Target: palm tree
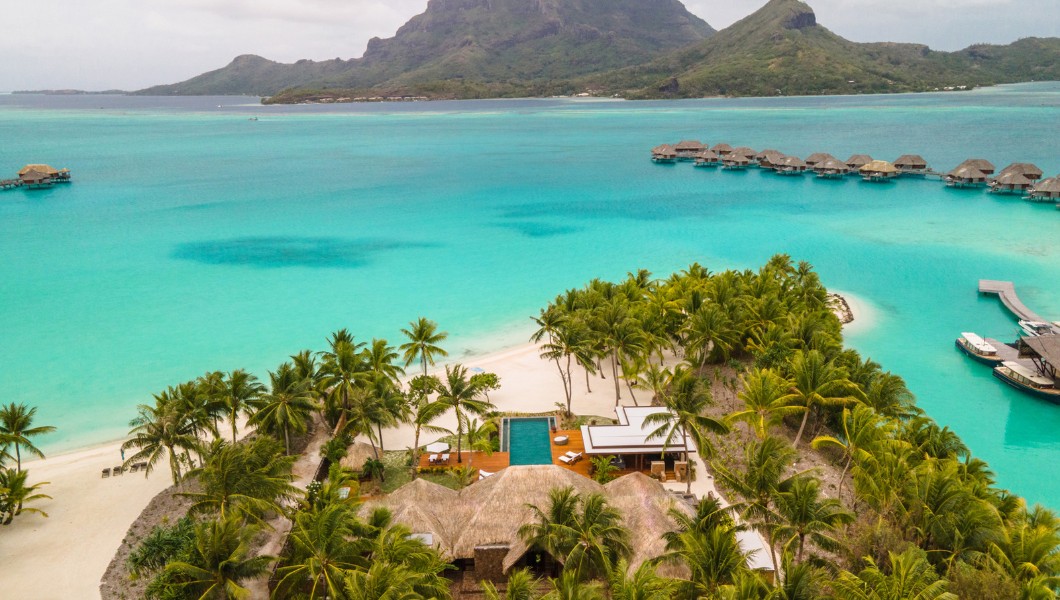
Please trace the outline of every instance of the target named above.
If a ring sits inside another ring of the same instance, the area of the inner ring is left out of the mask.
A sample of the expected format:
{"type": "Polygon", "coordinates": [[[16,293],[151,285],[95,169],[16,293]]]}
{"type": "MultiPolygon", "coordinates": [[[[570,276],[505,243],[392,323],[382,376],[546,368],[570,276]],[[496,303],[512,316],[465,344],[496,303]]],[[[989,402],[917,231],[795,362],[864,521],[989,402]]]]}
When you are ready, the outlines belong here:
{"type": "Polygon", "coordinates": [[[428,365],[433,366],[435,362],[435,358],[448,356],[447,352],[438,345],[448,337],[447,332],[437,332],[438,324],[421,316],[417,321],[409,322],[409,329],[400,330],[410,341],[398,347],[403,353],[406,368],[417,360],[421,363],[424,377],[426,376],[428,365]]]}
{"type": "Polygon", "coordinates": [[[844,408],[841,418],[842,430],[842,436],[820,436],[811,441],[811,446],[816,449],[829,447],[839,449],[846,458],[838,487],[837,496],[842,497],[843,484],[847,473],[854,459],[867,457],[873,450],[884,431],[881,427],[880,420],[872,409],[865,405],[859,403],[852,412],[849,408],[844,408]]]}
{"type": "Polygon", "coordinates": [[[549,579],[550,590],[540,600],[605,600],[606,597],[602,590],[599,582],[583,582],[575,572],[564,570],[560,577],[549,579]]]}
{"type": "Polygon", "coordinates": [[[736,341],[731,321],[728,316],[718,305],[712,303],[703,305],[688,319],[684,333],[685,348],[690,351],[691,359],[698,359],[699,369],[703,368],[711,355],[727,356],[736,341]]]}
{"type": "Polygon", "coordinates": [[[319,371],[322,377],[322,384],[328,391],[329,410],[332,415],[339,413],[335,423],[336,430],[341,430],[346,422],[350,408],[350,400],[355,393],[359,382],[368,368],[360,351],[364,344],[355,343],[352,336],[344,329],[334,333],[329,341],[330,349],[321,353],[322,359],[319,371]]]}
{"type": "Polygon", "coordinates": [[[277,440],[266,437],[258,437],[251,442],[233,445],[221,440],[216,440],[211,444],[203,467],[189,472],[188,476],[197,476],[201,491],[178,494],[194,501],[189,513],[217,513],[222,519],[235,514],[245,520],[259,520],[268,511],[280,512],[280,503],[294,497],[298,491],[291,483],[292,479],[291,471],[295,457],[283,456],[277,440]]]}
{"type": "Polygon", "coordinates": [[[28,471],[24,471],[9,469],[0,469],[0,524],[9,525],[15,516],[27,511],[39,514],[44,517],[48,517],[47,513],[39,509],[30,507],[23,507],[24,503],[42,499],[52,499],[48,495],[36,493],[38,488],[50,482],[41,482],[31,485],[27,485],[28,471]]]}
{"type": "MultiPolygon", "coordinates": [[[[689,437],[695,443],[700,455],[706,459],[713,454],[713,446],[707,438],[707,433],[726,433],[729,429],[723,422],[702,414],[712,403],[709,389],[694,372],[679,366],[674,372],[673,379],[664,402],[668,410],[648,415],[644,422],[645,427],[656,426],[647,439],[661,438],[663,442],[663,453],[675,446],[681,447],[684,455],[684,460],[691,470],[689,459],[689,437]]],[[[687,486],[687,493],[691,494],[691,471],[686,474],[687,486]]]]}
{"type": "Polygon", "coordinates": [[[856,576],[844,570],[832,584],[834,597],[838,600],[958,600],[958,596],[947,591],[948,581],[939,577],[921,549],[912,547],[899,554],[889,553],[891,569],[889,574],[880,569],[872,559],[868,559],[869,566],[856,576]]]}
{"type": "Polygon", "coordinates": [[[200,599],[242,599],[250,597],[251,591],[239,584],[244,581],[264,574],[275,557],[266,555],[251,556],[253,538],[257,530],[234,518],[230,518],[196,524],[194,544],[185,560],[175,560],[168,563],[164,572],[172,578],[173,587],[200,599]]]}
{"type": "Polygon", "coordinates": [[[656,572],[656,566],[649,562],[643,563],[630,575],[628,561],[623,559],[618,561],[612,568],[607,577],[609,597],[613,600],[669,600],[676,597],[679,587],[677,580],[659,576],[656,572]]]}
{"type": "Polygon", "coordinates": [[[490,421],[485,421],[479,426],[477,419],[472,419],[468,422],[466,434],[470,453],[469,457],[468,468],[471,468],[474,452],[481,452],[487,457],[492,455],[493,451],[493,446],[491,437],[497,430],[496,425],[490,421]]]}
{"type": "Polygon", "coordinates": [[[223,387],[221,391],[224,405],[232,428],[232,444],[237,441],[237,422],[239,415],[250,417],[254,414],[256,402],[265,389],[255,376],[241,369],[229,373],[223,381],[223,387]]]}
{"type": "Polygon", "coordinates": [[[481,416],[494,407],[491,403],[479,400],[480,390],[471,384],[467,376],[467,369],[458,364],[453,367],[446,366],[446,377],[444,381],[439,381],[436,390],[438,394],[437,401],[448,409],[454,410],[457,420],[458,449],[457,447],[458,463],[462,461],[462,441],[464,429],[469,414],[481,416]]]}
{"type": "Polygon", "coordinates": [[[16,470],[21,472],[21,450],[25,450],[39,458],[44,458],[44,454],[31,442],[30,438],[53,432],[57,429],[53,426],[44,426],[32,427],[33,418],[37,411],[36,407],[29,408],[24,404],[12,403],[6,406],[0,406],[0,447],[13,446],[15,450],[16,470]]]}
{"type": "Polygon", "coordinates": [[[425,573],[403,564],[386,561],[375,561],[365,570],[349,571],[345,583],[347,594],[341,597],[348,600],[410,600],[422,598],[447,599],[451,597],[449,590],[443,579],[435,574],[425,573]]]}
{"type": "Polygon", "coordinates": [[[535,520],[520,527],[519,534],[528,544],[542,548],[551,554],[564,565],[564,572],[573,574],[580,580],[606,575],[617,561],[631,556],[629,532],[622,527],[622,515],[609,505],[602,494],[593,493],[583,497],[579,496],[570,488],[550,491],[550,506],[547,513],[535,506],[529,505],[535,516],[535,520]]]}
{"type": "Polygon", "coordinates": [[[536,596],[535,592],[538,581],[527,567],[510,572],[503,595],[499,593],[494,585],[488,581],[482,581],[480,585],[487,600],[535,600],[536,596]]]}
{"type": "Polygon", "coordinates": [[[250,422],[263,432],[278,436],[282,435],[286,453],[290,455],[290,432],[301,433],[306,432],[313,412],[317,407],[314,401],[314,394],[308,385],[308,381],[300,377],[297,371],[291,363],[283,362],[275,372],[269,372],[270,386],[268,391],[260,394],[257,401],[258,409],[250,418],[250,422]]]}
{"type": "Polygon", "coordinates": [[[294,592],[304,592],[310,600],[323,597],[342,598],[346,572],[357,568],[361,558],[359,545],[350,543],[349,539],[353,536],[356,524],[355,513],[350,506],[343,504],[329,505],[319,511],[301,512],[297,514],[290,536],[292,547],[291,557],[277,572],[279,581],[272,595],[273,599],[291,597],[294,592]]]}
{"type": "Polygon", "coordinates": [[[428,392],[440,384],[435,378],[418,376],[410,382],[410,389],[407,395],[410,411],[409,421],[414,427],[414,443],[412,449],[412,475],[414,479],[418,470],[420,451],[420,437],[422,432],[441,434],[450,432],[443,428],[431,425],[431,423],[439,418],[448,410],[448,406],[440,402],[429,401],[428,392]]]}
{"type": "Polygon", "coordinates": [[[844,406],[855,402],[864,395],[858,387],[847,379],[845,370],[826,360],[817,349],[805,352],[800,351],[795,354],[790,366],[793,386],[791,390],[792,404],[803,411],[803,419],[792,446],[797,448],[807,424],[811,411],[821,406],[844,406]]]}
{"type": "Polygon", "coordinates": [[[534,505],[527,505],[533,513],[533,519],[521,525],[517,533],[526,543],[530,547],[537,547],[554,556],[558,556],[562,554],[566,542],[561,538],[562,529],[575,519],[580,498],[572,486],[562,488],[554,488],[549,491],[549,501],[546,511],[534,505]]]}
{"type": "Polygon", "coordinates": [[[404,369],[395,362],[400,357],[393,347],[384,339],[373,339],[371,343],[364,351],[364,356],[369,372],[384,376],[393,381],[397,382],[399,378],[405,374],[404,369]]]}
{"type": "Polygon", "coordinates": [[[839,547],[839,542],[829,534],[839,526],[854,521],[854,515],[844,510],[838,500],[820,497],[820,482],[813,477],[799,476],[784,484],[775,500],[777,513],[781,521],[777,528],[776,537],[789,539],[784,545],[787,551],[791,550],[790,546],[797,543],[795,559],[801,563],[807,536],[819,548],[831,551],[839,547]]]}
{"type": "Polygon", "coordinates": [[[737,395],[745,404],[745,409],[728,415],[726,419],[729,423],[740,421],[746,422],[759,439],[764,439],[768,436],[770,427],[780,422],[785,416],[799,412],[800,408],[791,406],[789,402],[792,396],[788,393],[789,383],[770,369],[755,369],[742,378],[742,391],[737,395]]]}
{"type": "Polygon", "coordinates": [[[180,477],[180,466],[177,453],[178,449],[185,452],[199,449],[199,441],[188,421],[181,416],[171,397],[170,390],[155,395],[156,405],[142,405],[138,406],[138,416],[130,421],[132,439],[126,441],[122,446],[122,450],[135,448],[138,450],[123,463],[127,465],[142,461],[146,462],[145,477],[149,475],[157,463],[168,456],[174,486],[178,484],[180,477]]]}

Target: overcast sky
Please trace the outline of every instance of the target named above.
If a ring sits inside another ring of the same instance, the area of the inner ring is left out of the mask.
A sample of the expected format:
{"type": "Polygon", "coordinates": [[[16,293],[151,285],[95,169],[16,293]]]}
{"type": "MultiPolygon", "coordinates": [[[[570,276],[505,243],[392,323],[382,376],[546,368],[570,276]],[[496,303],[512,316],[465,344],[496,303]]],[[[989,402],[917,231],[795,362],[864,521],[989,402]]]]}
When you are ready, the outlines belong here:
{"type": "MultiPolygon", "coordinates": [[[[36,0],[32,2],[5,2],[3,13],[6,26],[0,38],[0,90],[57,88],[102,89],[137,89],[156,84],[176,82],[222,66],[239,54],[256,54],[279,61],[360,57],[370,37],[389,37],[408,19],[424,10],[428,0],[36,0]]],[[[936,49],[955,50],[977,42],[1006,43],[1028,36],[1060,36],[1060,21],[1056,15],[1059,0],[808,0],[823,25],[854,41],[894,41],[926,43],[936,49]]],[[[719,30],[762,6],[766,0],[684,0],[689,9],[719,30]]]]}

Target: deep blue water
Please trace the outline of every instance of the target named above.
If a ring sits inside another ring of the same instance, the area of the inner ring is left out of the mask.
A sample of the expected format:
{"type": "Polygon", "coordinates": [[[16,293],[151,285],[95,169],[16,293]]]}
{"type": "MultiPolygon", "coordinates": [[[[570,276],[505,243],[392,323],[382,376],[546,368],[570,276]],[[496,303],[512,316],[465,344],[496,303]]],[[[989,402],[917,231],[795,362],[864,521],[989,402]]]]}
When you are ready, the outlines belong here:
{"type": "Polygon", "coordinates": [[[1016,325],[995,300],[976,296],[978,278],[1012,279],[1029,307],[1060,320],[1060,210],[911,179],[888,185],[782,177],[756,171],[736,173],[651,164],[647,151],[658,143],[694,138],[802,155],[824,150],[842,158],[861,151],[886,160],[917,152],[942,171],[973,155],[1002,166],[1017,160],[1035,162],[1053,176],[1060,171],[1060,84],[1050,83],[931,95],[640,102],[525,100],[324,106],[263,107],[246,98],[157,98],[0,96],[0,176],[36,161],[73,169],[75,183],[49,190],[0,192],[0,400],[40,405],[40,421],[61,427],[44,445],[56,451],[122,436],[136,403],[150,401],[150,394],[209,370],[247,368],[261,375],[302,348],[320,349],[330,331],[346,326],[363,338],[397,338],[399,327],[424,314],[450,332],[454,357],[526,341],[530,316],[564,288],[646,267],[661,276],[697,261],[714,270],[757,267],[777,251],[815,264],[827,285],[869,301],[875,326],[851,330],[847,342],[906,378],[925,410],[955,431],[996,470],[1001,484],[1040,502],[1060,497],[1060,481],[1049,475],[1060,459],[1060,408],[1010,391],[952,347],[960,330],[1012,339],[1016,325]]]}

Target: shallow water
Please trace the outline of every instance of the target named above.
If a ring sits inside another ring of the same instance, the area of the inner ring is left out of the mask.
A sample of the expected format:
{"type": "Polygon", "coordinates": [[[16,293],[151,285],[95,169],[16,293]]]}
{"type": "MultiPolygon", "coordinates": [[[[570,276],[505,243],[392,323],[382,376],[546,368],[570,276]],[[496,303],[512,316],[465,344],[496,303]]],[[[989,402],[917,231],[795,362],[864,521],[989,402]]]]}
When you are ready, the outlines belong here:
{"type": "Polygon", "coordinates": [[[828,286],[851,292],[871,303],[877,324],[848,336],[849,343],[906,378],[923,408],[959,433],[977,455],[989,461],[1002,484],[1038,502],[1060,497],[1060,481],[1048,475],[1060,458],[1060,408],[1010,391],[952,347],[962,329],[1011,340],[1016,325],[995,300],[976,295],[978,278],[1012,279],[1027,304],[1049,318],[1060,319],[1060,210],[914,179],[886,185],[798,178],[651,164],[646,151],[658,143],[697,138],[802,155],[825,150],[843,159],[858,151],[887,159],[916,152],[944,171],[971,155],[985,157],[1001,167],[1016,160],[1035,162],[1051,175],[1060,172],[1060,84],[1032,84],[953,94],[628,103],[542,100],[324,106],[260,107],[244,98],[0,97],[0,171],[13,173],[28,161],[72,168],[76,182],[44,191],[0,191],[0,402],[21,401],[40,406],[40,421],[61,427],[44,445],[53,452],[121,436],[137,404],[164,387],[215,369],[248,368],[261,375],[301,348],[320,349],[329,332],[346,326],[363,339],[378,336],[397,340],[399,327],[422,314],[438,321],[452,336],[448,346],[457,357],[525,341],[530,316],[558,292],[594,277],[617,278],[641,266],[662,275],[697,261],[713,269],[757,267],[777,251],[814,263],[828,286]]]}

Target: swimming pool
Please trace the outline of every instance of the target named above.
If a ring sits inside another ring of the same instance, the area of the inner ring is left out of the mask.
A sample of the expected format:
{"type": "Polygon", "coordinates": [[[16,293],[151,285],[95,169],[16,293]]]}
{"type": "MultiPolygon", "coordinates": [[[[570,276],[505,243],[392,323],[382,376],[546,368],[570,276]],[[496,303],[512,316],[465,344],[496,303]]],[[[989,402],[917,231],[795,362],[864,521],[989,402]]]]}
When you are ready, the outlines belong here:
{"type": "Polygon", "coordinates": [[[501,451],[509,451],[510,465],[546,465],[552,463],[550,431],[554,423],[554,417],[535,417],[533,418],[505,418],[502,425],[501,451]]]}

